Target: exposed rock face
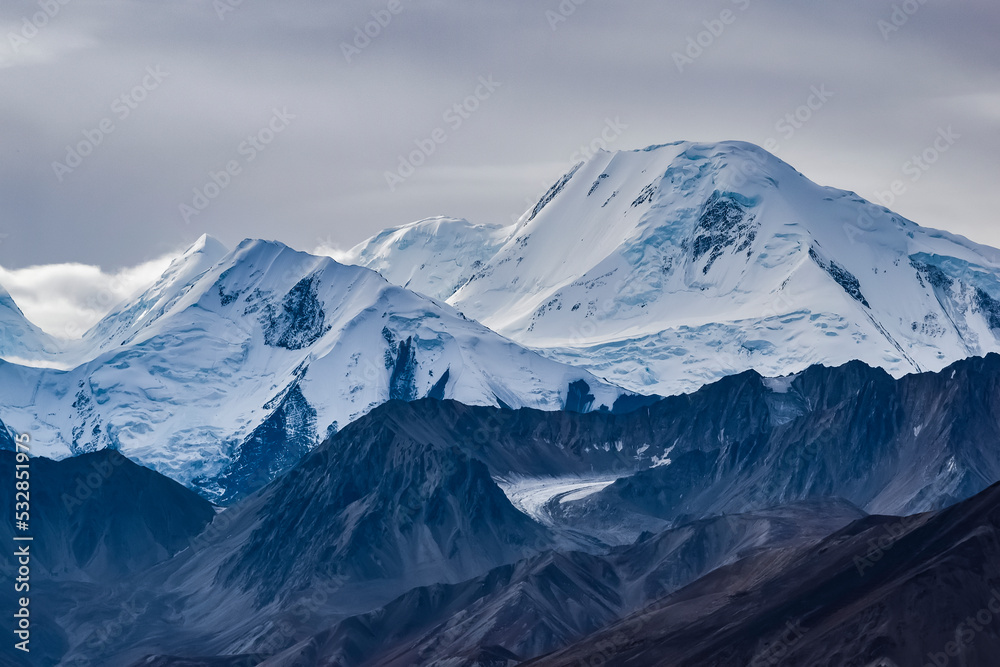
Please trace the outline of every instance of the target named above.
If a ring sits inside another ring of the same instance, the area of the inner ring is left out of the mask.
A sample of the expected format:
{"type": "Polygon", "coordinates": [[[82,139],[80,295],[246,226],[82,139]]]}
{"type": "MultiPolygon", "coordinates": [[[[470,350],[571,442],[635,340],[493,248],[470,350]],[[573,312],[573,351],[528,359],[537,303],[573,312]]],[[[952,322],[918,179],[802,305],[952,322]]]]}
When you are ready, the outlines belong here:
{"type": "Polygon", "coordinates": [[[722,568],[641,611],[561,651],[528,663],[533,667],[570,666],[599,655],[605,665],[674,665],[678,667],[781,664],[796,667],[943,665],[958,664],[979,667],[995,665],[1000,653],[1000,484],[943,511],[905,519],[873,516],[856,522],[815,545],[793,550],[772,550],[722,568]]]}
{"type": "Polygon", "coordinates": [[[225,504],[242,497],[263,486],[296,463],[316,444],[316,410],[306,401],[297,382],[291,386],[268,418],[242,443],[235,458],[218,479],[209,482],[218,485],[224,490],[219,499],[220,503],[225,504]]]}
{"type": "Polygon", "coordinates": [[[415,589],[373,612],[345,620],[266,661],[267,667],[291,667],[298,664],[335,664],[347,667],[374,665],[400,667],[449,659],[463,665],[479,665],[483,652],[496,654],[497,646],[507,653],[499,658],[518,662],[559,648],[691,582],[722,565],[754,551],[811,544],[864,514],[844,503],[814,503],[773,509],[757,514],[728,516],[691,523],[598,556],[579,552],[547,553],[496,569],[479,578],[453,585],[437,585],[415,589]]]}
{"type": "Polygon", "coordinates": [[[327,324],[323,304],[319,297],[318,278],[314,275],[301,279],[283,298],[279,306],[267,304],[263,313],[264,340],[267,345],[293,350],[300,350],[313,344],[331,328],[327,324]]]}
{"type": "MultiPolygon", "coordinates": [[[[33,577],[60,580],[108,582],[151,566],[186,548],[193,537],[202,531],[215,515],[212,506],[195,493],[159,474],[137,465],[114,450],[103,450],[60,461],[37,458],[30,459],[30,534],[33,538],[33,577]]],[[[0,467],[10,489],[14,488],[15,453],[0,450],[0,467]]],[[[0,508],[7,516],[14,517],[14,493],[0,494],[0,508]]],[[[8,520],[0,529],[8,539],[16,533],[8,520]]],[[[5,570],[12,571],[12,560],[7,554],[2,560],[5,570]]]]}

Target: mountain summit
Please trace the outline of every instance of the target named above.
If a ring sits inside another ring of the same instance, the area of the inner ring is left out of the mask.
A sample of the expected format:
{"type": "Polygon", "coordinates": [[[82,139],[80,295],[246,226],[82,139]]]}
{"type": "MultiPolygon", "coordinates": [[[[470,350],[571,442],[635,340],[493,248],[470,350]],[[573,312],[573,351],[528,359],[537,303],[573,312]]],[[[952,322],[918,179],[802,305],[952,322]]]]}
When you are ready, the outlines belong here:
{"type": "Polygon", "coordinates": [[[601,152],[572,168],[515,224],[504,229],[433,219],[383,233],[349,251],[347,260],[377,268],[388,280],[427,291],[502,334],[549,357],[587,368],[630,390],[663,394],[690,390],[716,379],[752,368],[770,377],[796,372],[814,363],[834,365],[857,359],[897,375],[940,368],[957,359],[1000,350],[1000,251],[939,231],[923,228],[850,192],[820,186],[758,146],[740,142],[705,144],[682,142],[635,151],[601,152]],[[464,240],[451,255],[442,254],[439,235],[464,240]]]}

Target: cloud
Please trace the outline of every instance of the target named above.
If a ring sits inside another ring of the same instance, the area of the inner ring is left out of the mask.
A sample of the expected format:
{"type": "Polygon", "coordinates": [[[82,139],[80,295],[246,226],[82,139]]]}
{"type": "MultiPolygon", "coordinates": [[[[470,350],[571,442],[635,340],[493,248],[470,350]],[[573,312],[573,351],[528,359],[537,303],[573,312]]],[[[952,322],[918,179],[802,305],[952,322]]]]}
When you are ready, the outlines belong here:
{"type": "Polygon", "coordinates": [[[114,272],[106,272],[97,266],[72,263],[34,266],[12,270],[0,267],[0,284],[6,289],[28,319],[50,335],[65,339],[78,338],[119,303],[151,286],[160,276],[176,255],[169,255],[114,272]]]}
{"type": "Polygon", "coordinates": [[[350,259],[349,249],[343,249],[339,243],[328,237],[328,238],[320,240],[319,244],[315,246],[311,252],[312,255],[329,257],[340,263],[347,263],[350,259]]]}

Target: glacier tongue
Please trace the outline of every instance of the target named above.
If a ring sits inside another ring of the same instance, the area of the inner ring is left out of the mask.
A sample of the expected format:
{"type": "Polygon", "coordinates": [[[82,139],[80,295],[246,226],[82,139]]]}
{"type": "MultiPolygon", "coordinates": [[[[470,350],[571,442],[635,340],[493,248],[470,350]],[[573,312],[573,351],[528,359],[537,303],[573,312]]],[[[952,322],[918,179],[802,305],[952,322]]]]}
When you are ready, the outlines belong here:
{"type": "Polygon", "coordinates": [[[636,392],[666,394],[691,390],[723,376],[752,368],[766,375],[785,375],[814,363],[839,364],[856,358],[895,374],[938,369],[957,359],[1000,350],[1000,252],[957,236],[919,226],[852,193],[816,185],[786,163],[754,145],[738,142],[703,144],[681,142],[638,151],[600,152],[568,173],[515,226],[485,229],[463,221],[425,221],[381,234],[348,254],[351,261],[380,268],[388,279],[428,291],[505,336],[558,361],[578,365],[636,392]],[[453,269],[465,254],[462,240],[484,239],[474,257],[475,271],[453,269]],[[461,283],[449,294],[444,287],[461,283]]]}

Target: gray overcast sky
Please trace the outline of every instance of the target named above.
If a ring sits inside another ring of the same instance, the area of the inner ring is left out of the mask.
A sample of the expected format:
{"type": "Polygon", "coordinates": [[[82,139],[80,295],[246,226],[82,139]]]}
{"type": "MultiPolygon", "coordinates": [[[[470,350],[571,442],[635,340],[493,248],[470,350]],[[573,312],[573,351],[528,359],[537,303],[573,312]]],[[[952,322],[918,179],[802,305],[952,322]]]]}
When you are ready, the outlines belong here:
{"type": "Polygon", "coordinates": [[[380,229],[443,213],[485,223],[510,223],[570,164],[574,151],[601,134],[610,118],[628,126],[608,147],[622,149],[680,140],[779,140],[777,154],[820,183],[854,190],[869,199],[899,178],[909,185],[891,208],[923,225],[945,228],[1000,247],[994,192],[1000,148],[1000,9],[994,0],[902,2],[913,14],[898,13],[891,33],[894,2],[859,0],[781,2],[757,0],[603,2],[599,0],[399,0],[401,11],[349,63],[342,46],[391,1],[247,0],[5,0],[0,11],[0,265],[8,269],[73,260],[115,270],[164,255],[208,232],[231,246],[244,237],[276,238],[298,248],[348,247],[380,229]],[[414,174],[390,192],[384,175],[438,127],[446,139],[414,174]],[[904,174],[904,164],[950,126],[960,137],[916,183],[904,174]],[[203,211],[185,221],[179,210],[231,160],[241,169],[203,211]],[[814,86],[834,93],[791,137],[775,124],[808,100],[814,86]],[[480,76],[500,83],[467,119],[444,114],[478,89],[480,76]],[[260,152],[242,142],[271,124],[275,108],[294,115],[260,152]],[[67,162],[67,146],[89,141],[100,142],[78,165],[57,175],[52,162],[67,162]],[[705,21],[721,35],[700,35],[707,46],[679,71],[674,55],[706,29],[705,21]],[[119,98],[144,83],[135,100],[119,98]],[[727,10],[728,25],[713,23],[727,10]]]}

